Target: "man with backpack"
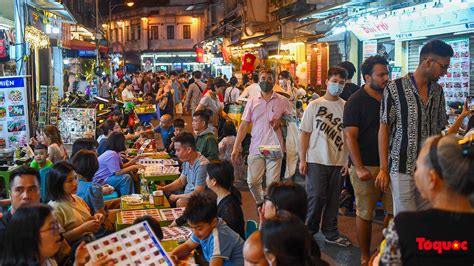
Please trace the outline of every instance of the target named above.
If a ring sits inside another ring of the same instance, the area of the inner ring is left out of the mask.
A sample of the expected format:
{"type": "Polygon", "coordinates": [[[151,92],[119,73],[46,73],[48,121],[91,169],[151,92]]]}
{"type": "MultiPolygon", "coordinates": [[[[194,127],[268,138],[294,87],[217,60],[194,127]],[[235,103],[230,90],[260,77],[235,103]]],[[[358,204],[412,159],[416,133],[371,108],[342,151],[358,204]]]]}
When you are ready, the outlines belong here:
{"type": "Polygon", "coordinates": [[[189,85],[189,88],[187,94],[185,105],[186,112],[191,111],[191,114],[193,114],[198,106],[201,99],[202,95],[203,92],[206,87],[206,84],[201,81],[202,73],[201,71],[194,71],[192,74],[194,79],[193,83],[189,85]]]}

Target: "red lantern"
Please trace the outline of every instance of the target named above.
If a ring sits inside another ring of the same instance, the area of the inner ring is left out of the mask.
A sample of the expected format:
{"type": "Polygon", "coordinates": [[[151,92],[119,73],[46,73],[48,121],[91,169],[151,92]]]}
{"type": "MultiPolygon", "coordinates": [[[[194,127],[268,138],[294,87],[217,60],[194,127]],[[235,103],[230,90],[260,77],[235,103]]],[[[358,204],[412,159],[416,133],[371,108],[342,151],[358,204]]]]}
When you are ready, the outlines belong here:
{"type": "Polygon", "coordinates": [[[196,62],[201,63],[205,62],[204,61],[204,49],[199,47],[197,48],[196,49],[196,62]]]}
{"type": "Polygon", "coordinates": [[[253,54],[247,53],[242,57],[242,71],[244,74],[249,73],[251,73],[255,68],[254,63],[255,65],[256,58],[253,54]]]}

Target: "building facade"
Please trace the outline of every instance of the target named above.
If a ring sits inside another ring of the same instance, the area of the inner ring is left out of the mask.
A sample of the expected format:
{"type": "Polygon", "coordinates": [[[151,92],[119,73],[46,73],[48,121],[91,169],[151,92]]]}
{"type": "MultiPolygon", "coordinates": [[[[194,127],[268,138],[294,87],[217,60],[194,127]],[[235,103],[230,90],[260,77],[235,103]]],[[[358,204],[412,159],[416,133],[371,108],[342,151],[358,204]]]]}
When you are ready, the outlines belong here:
{"type": "Polygon", "coordinates": [[[163,70],[167,71],[174,70],[194,70],[199,68],[199,64],[196,61],[196,45],[204,39],[203,11],[186,11],[185,1],[170,1],[170,5],[155,7],[139,7],[127,9],[112,14],[110,22],[102,26],[107,35],[107,39],[111,41],[111,46],[113,53],[119,53],[124,55],[126,65],[134,65],[146,71],[152,70],[154,71],[163,70]]]}

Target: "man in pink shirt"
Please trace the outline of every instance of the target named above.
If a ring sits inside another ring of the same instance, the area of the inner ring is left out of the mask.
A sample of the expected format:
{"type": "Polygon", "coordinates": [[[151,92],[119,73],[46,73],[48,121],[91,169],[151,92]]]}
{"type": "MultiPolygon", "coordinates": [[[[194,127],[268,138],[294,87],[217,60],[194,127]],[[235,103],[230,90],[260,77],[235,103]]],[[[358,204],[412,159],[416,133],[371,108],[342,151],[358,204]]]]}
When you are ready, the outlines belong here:
{"type": "Polygon", "coordinates": [[[264,145],[280,145],[283,152],[285,146],[283,140],[281,129],[281,120],[282,116],[292,114],[290,102],[284,97],[273,92],[274,80],[274,75],[271,71],[265,70],[259,73],[259,84],[261,88],[261,92],[260,96],[250,99],[247,103],[242,117],[242,121],[238,130],[231,157],[236,164],[241,151],[242,141],[252,125],[251,135],[252,135],[248,159],[248,181],[249,188],[259,207],[263,202],[262,178],[266,170],[266,178],[267,188],[272,182],[279,181],[281,169],[282,158],[273,160],[264,157],[259,150],[259,146],[264,145]],[[275,132],[278,139],[279,143],[275,143],[275,132]]]}

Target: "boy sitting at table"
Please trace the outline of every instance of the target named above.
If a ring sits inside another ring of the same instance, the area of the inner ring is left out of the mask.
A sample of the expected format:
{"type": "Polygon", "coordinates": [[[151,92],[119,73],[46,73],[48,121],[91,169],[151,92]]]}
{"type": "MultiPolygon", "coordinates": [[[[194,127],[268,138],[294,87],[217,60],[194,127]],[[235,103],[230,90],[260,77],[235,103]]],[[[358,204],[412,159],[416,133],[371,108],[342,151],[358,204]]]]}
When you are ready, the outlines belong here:
{"type": "Polygon", "coordinates": [[[174,132],[169,135],[167,141],[166,139],[166,143],[170,143],[168,147],[165,146],[166,151],[172,156],[175,156],[175,152],[174,143],[175,137],[181,133],[184,132],[185,123],[183,119],[175,119],[173,122],[174,132]]]}
{"type": "Polygon", "coordinates": [[[174,138],[176,154],[177,158],[182,162],[183,162],[181,175],[178,179],[165,186],[157,186],[157,190],[163,190],[164,193],[170,194],[169,197],[170,202],[177,207],[186,207],[190,197],[196,192],[204,191],[206,185],[207,167],[209,160],[205,158],[202,154],[196,151],[196,141],[193,135],[187,132],[184,132],[174,138]],[[179,193],[179,190],[184,188],[184,193],[179,193]]]}
{"type": "Polygon", "coordinates": [[[34,160],[30,163],[30,167],[36,169],[36,170],[40,170],[44,168],[52,166],[53,163],[48,159],[48,150],[46,145],[42,144],[37,144],[34,148],[34,160]]]}
{"type": "Polygon", "coordinates": [[[205,260],[211,265],[244,265],[243,254],[243,248],[244,242],[240,236],[229,227],[226,224],[222,219],[217,217],[217,203],[215,198],[204,192],[193,194],[190,199],[184,213],[188,223],[193,232],[190,238],[184,243],[175,248],[170,254],[172,259],[177,263],[179,258],[187,256],[197,247],[201,246],[205,260]]]}

